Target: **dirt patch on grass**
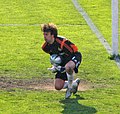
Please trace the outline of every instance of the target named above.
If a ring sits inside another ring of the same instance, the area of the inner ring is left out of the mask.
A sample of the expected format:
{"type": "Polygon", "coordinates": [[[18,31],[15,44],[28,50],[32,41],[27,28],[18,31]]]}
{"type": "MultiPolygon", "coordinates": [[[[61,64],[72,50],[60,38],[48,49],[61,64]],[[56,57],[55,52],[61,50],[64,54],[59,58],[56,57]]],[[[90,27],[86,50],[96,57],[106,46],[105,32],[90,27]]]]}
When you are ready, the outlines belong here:
{"type": "MultiPolygon", "coordinates": [[[[22,79],[13,79],[4,77],[0,77],[0,89],[2,90],[6,89],[4,90],[10,90],[16,88],[26,89],[31,90],[29,89],[34,90],[54,90],[55,92],[54,83],[54,79],[42,78],[44,79],[28,79],[30,80],[26,79],[28,80],[22,79]]],[[[91,84],[84,80],[80,80],[82,81],[80,82],[78,90],[81,91],[85,91],[93,88],[91,84]]]]}

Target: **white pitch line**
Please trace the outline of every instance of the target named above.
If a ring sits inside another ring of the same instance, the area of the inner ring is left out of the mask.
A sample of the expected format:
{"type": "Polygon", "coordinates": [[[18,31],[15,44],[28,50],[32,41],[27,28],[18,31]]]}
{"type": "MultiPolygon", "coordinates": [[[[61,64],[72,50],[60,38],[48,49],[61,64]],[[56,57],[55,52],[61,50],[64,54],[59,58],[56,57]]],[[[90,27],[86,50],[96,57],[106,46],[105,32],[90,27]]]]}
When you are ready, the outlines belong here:
{"type": "MultiPolygon", "coordinates": [[[[78,11],[83,17],[91,29],[96,35],[97,37],[105,48],[110,55],[112,55],[112,50],[110,46],[107,41],[106,41],[104,37],[95,25],[92,21],[91,19],[81,6],[78,2],[77,0],[72,0],[73,3],[75,7],[78,11]]],[[[119,60],[115,60],[116,63],[119,68],[120,68],[120,61],[119,60]]]]}

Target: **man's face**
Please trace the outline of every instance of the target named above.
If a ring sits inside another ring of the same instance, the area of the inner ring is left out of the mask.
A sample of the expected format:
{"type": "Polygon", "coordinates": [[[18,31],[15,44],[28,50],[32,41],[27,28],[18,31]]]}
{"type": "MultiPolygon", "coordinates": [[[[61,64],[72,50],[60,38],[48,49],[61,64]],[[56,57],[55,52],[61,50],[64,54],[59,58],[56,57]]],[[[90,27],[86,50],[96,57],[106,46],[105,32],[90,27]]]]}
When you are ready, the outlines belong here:
{"type": "Polygon", "coordinates": [[[44,32],[43,35],[44,35],[44,39],[46,42],[51,44],[52,42],[53,44],[54,38],[53,34],[52,36],[50,32],[44,32]]]}

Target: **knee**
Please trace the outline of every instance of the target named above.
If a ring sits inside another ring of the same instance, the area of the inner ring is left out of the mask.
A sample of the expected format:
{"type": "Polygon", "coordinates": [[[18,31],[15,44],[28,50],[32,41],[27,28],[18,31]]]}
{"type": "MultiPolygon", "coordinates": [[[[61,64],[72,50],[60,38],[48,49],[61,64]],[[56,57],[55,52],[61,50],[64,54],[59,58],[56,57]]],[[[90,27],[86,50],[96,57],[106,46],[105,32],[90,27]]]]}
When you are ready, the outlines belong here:
{"type": "Polygon", "coordinates": [[[66,66],[65,68],[67,73],[70,74],[74,73],[73,72],[73,68],[72,70],[71,66],[66,66]]]}
{"type": "Polygon", "coordinates": [[[75,67],[75,63],[73,61],[69,61],[65,66],[66,71],[68,74],[72,74],[75,67]]]}
{"type": "Polygon", "coordinates": [[[61,79],[56,79],[55,82],[55,89],[57,90],[61,90],[63,88],[64,84],[65,81],[61,79]]]}
{"type": "Polygon", "coordinates": [[[57,90],[61,90],[63,87],[59,85],[55,85],[55,89],[57,90]]]}

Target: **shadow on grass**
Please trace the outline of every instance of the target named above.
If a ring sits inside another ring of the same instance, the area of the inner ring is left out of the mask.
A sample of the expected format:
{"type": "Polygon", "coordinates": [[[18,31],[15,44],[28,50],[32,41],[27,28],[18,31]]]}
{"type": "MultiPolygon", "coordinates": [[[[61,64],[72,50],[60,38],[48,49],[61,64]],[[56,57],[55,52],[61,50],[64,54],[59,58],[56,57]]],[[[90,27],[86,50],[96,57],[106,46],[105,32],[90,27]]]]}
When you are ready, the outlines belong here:
{"type": "Polygon", "coordinates": [[[76,95],[76,98],[61,100],[60,103],[65,104],[63,106],[64,110],[60,113],[65,114],[95,114],[97,111],[95,108],[87,106],[80,104],[79,104],[78,100],[84,100],[84,98],[83,98],[78,95],[76,95]]]}

